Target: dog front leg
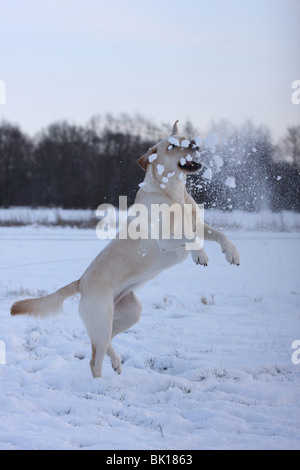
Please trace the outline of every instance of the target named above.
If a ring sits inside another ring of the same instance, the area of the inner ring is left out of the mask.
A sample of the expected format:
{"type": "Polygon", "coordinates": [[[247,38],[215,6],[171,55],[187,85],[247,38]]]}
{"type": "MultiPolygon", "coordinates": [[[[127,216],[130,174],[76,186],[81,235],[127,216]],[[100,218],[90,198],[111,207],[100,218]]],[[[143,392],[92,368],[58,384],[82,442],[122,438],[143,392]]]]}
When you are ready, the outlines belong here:
{"type": "Polygon", "coordinates": [[[199,250],[195,250],[191,251],[191,255],[194,262],[198,265],[208,266],[208,257],[206,253],[203,248],[199,250]]]}
{"type": "Polygon", "coordinates": [[[220,244],[222,252],[225,253],[226,260],[231,264],[240,265],[240,256],[238,250],[235,245],[231,242],[227,236],[221,232],[213,228],[206,224],[204,224],[204,240],[215,241],[220,244]]]}

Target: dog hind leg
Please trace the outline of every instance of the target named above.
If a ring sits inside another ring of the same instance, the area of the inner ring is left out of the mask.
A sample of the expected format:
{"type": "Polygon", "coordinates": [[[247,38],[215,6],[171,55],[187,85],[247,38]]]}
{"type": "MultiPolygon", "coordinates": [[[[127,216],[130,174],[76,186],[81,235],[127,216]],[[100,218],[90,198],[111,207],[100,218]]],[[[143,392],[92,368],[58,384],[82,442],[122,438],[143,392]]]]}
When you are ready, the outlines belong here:
{"type": "Polygon", "coordinates": [[[131,327],[139,321],[142,311],[142,305],[136,296],[133,292],[130,292],[124,296],[115,304],[112,335],[112,338],[120,333],[125,331],[131,327]]]}
{"type": "MultiPolygon", "coordinates": [[[[112,339],[118,334],[127,330],[132,326],[139,321],[141,314],[142,310],[142,306],[141,304],[133,292],[130,292],[123,297],[115,304],[113,325],[112,330],[112,339]]],[[[122,370],[121,363],[121,359],[114,349],[110,343],[106,354],[110,357],[112,366],[115,371],[120,374],[122,370]]]]}
{"type": "Polygon", "coordinates": [[[82,297],[79,307],[80,316],[90,337],[92,345],[92,357],[90,363],[91,370],[94,378],[102,377],[102,367],[104,358],[110,344],[112,332],[113,316],[113,302],[103,297],[96,296],[92,297],[90,296],[86,298],[82,297]]]}
{"type": "Polygon", "coordinates": [[[111,361],[112,368],[119,374],[121,374],[122,371],[121,360],[120,356],[118,355],[110,343],[109,345],[106,354],[108,355],[111,361]]]}

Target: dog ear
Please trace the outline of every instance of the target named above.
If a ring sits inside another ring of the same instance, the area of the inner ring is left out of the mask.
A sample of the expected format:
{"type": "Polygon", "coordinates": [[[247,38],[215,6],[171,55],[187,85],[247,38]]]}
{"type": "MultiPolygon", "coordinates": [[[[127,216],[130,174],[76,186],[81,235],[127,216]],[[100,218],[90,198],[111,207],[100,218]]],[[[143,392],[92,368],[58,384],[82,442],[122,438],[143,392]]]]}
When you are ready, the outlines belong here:
{"type": "Polygon", "coordinates": [[[173,130],[172,131],[171,136],[173,135],[177,135],[179,134],[177,124],[179,121],[180,120],[176,120],[176,121],[173,126],[173,130]]]}
{"type": "Polygon", "coordinates": [[[141,168],[142,168],[145,172],[147,168],[149,163],[149,157],[153,154],[157,152],[157,148],[155,145],[154,147],[150,148],[147,153],[140,157],[137,162],[141,168]]]}

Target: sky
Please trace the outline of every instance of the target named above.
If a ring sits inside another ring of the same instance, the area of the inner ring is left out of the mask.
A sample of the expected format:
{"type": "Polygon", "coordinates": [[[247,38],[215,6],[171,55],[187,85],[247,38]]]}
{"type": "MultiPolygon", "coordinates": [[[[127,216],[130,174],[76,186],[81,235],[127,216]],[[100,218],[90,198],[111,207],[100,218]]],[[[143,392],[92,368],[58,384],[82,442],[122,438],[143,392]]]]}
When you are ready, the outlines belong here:
{"type": "Polygon", "coordinates": [[[0,118],[19,125],[28,134],[33,135],[51,123],[62,120],[77,124],[86,124],[92,116],[99,114],[139,113],[156,123],[190,120],[200,133],[208,129],[213,121],[218,122],[224,119],[238,125],[251,118],[256,125],[264,124],[269,127],[275,140],[284,135],[288,126],[300,124],[300,106],[292,103],[292,82],[300,79],[300,0],[294,0],[106,0],[0,0],[0,81],[5,82],[6,104],[0,104],[0,118]]]}

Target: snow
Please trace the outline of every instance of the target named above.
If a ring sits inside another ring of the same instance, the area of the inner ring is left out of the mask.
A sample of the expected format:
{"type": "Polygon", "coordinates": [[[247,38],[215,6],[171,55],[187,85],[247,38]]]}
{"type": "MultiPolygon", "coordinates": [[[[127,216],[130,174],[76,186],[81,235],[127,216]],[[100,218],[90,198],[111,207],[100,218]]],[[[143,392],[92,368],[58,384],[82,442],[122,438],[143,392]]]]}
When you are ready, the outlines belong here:
{"type": "Polygon", "coordinates": [[[213,160],[215,164],[218,169],[222,167],[224,164],[223,159],[218,155],[214,155],[213,158],[213,160]]]}
{"type": "Polygon", "coordinates": [[[0,365],[0,449],[112,449],[300,449],[300,415],[299,404],[300,366],[291,359],[300,356],[293,347],[300,342],[299,318],[300,298],[299,272],[300,254],[299,218],[296,214],[251,214],[211,211],[206,214],[206,221],[232,226],[226,232],[241,252],[241,267],[229,266],[217,244],[206,242],[204,247],[209,257],[208,268],[196,266],[191,259],[163,273],[140,289],[137,294],[143,305],[142,319],[133,328],[115,338],[113,344],[123,360],[123,373],[119,376],[113,371],[107,357],[104,366],[104,379],[93,379],[89,370],[90,350],[89,339],[77,313],[78,297],[65,301],[65,314],[44,320],[10,317],[9,308],[15,300],[48,293],[78,278],[90,262],[108,242],[97,240],[95,230],[43,226],[1,227],[0,306],[0,339],[6,346],[6,365],[0,365]],[[258,231],[259,224],[266,220],[279,231],[258,231]]]}
{"type": "Polygon", "coordinates": [[[218,143],[219,138],[217,134],[213,132],[213,133],[209,135],[209,136],[205,138],[204,143],[206,148],[210,148],[213,151],[218,143]]]}
{"type": "Polygon", "coordinates": [[[211,168],[207,168],[204,172],[202,176],[203,176],[203,178],[208,180],[212,180],[213,173],[212,172],[211,168]]]}
{"type": "MultiPolygon", "coordinates": [[[[272,212],[268,210],[262,210],[256,213],[245,212],[238,210],[231,212],[226,212],[219,210],[209,210],[205,209],[205,219],[212,225],[228,229],[234,227],[235,229],[255,231],[257,230],[294,231],[300,231],[300,214],[290,211],[272,212]]],[[[54,226],[61,225],[67,225],[69,221],[73,225],[81,226],[95,226],[95,211],[87,209],[83,210],[73,209],[50,209],[42,208],[32,209],[28,207],[12,207],[14,208],[4,209],[0,208],[0,225],[7,225],[11,226],[20,225],[54,226]]],[[[126,213],[118,212],[120,218],[125,221],[126,219],[126,213]]],[[[169,179],[175,176],[175,172],[166,174],[169,179]]],[[[202,186],[200,183],[195,186],[201,190],[202,186]]]]}
{"type": "Polygon", "coordinates": [[[158,163],[157,168],[158,175],[162,175],[164,172],[164,166],[160,164],[159,165],[158,163]]]}
{"type": "Polygon", "coordinates": [[[52,209],[44,208],[16,207],[12,207],[8,209],[0,208],[0,219],[1,225],[19,225],[20,223],[27,225],[37,223],[51,225],[56,225],[62,223],[69,223],[75,221],[80,221],[81,224],[89,222],[95,215],[95,211],[86,209],[82,210],[78,210],[57,208],[52,209]]]}
{"type": "Polygon", "coordinates": [[[155,153],[151,154],[148,158],[149,163],[151,163],[157,159],[157,155],[158,154],[155,153]]]}
{"type": "Polygon", "coordinates": [[[202,140],[200,136],[197,136],[193,138],[194,143],[195,141],[195,146],[197,147],[201,147],[202,143],[202,140]]]}
{"type": "Polygon", "coordinates": [[[171,138],[168,138],[168,142],[173,146],[175,146],[179,147],[180,145],[180,143],[178,139],[173,137],[169,137],[171,138]]]}
{"type": "Polygon", "coordinates": [[[190,144],[190,140],[185,139],[181,141],[181,147],[186,148],[188,148],[190,144]]]}
{"type": "Polygon", "coordinates": [[[233,177],[227,177],[225,181],[225,185],[232,189],[235,189],[236,187],[235,178],[233,177]]]}
{"type": "Polygon", "coordinates": [[[205,210],[205,219],[208,224],[221,229],[229,230],[234,229],[242,231],[264,231],[287,232],[300,232],[300,214],[294,213],[290,211],[284,211],[277,213],[265,210],[255,213],[249,213],[237,210],[230,212],[226,212],[219,210],[205,210]]]}

